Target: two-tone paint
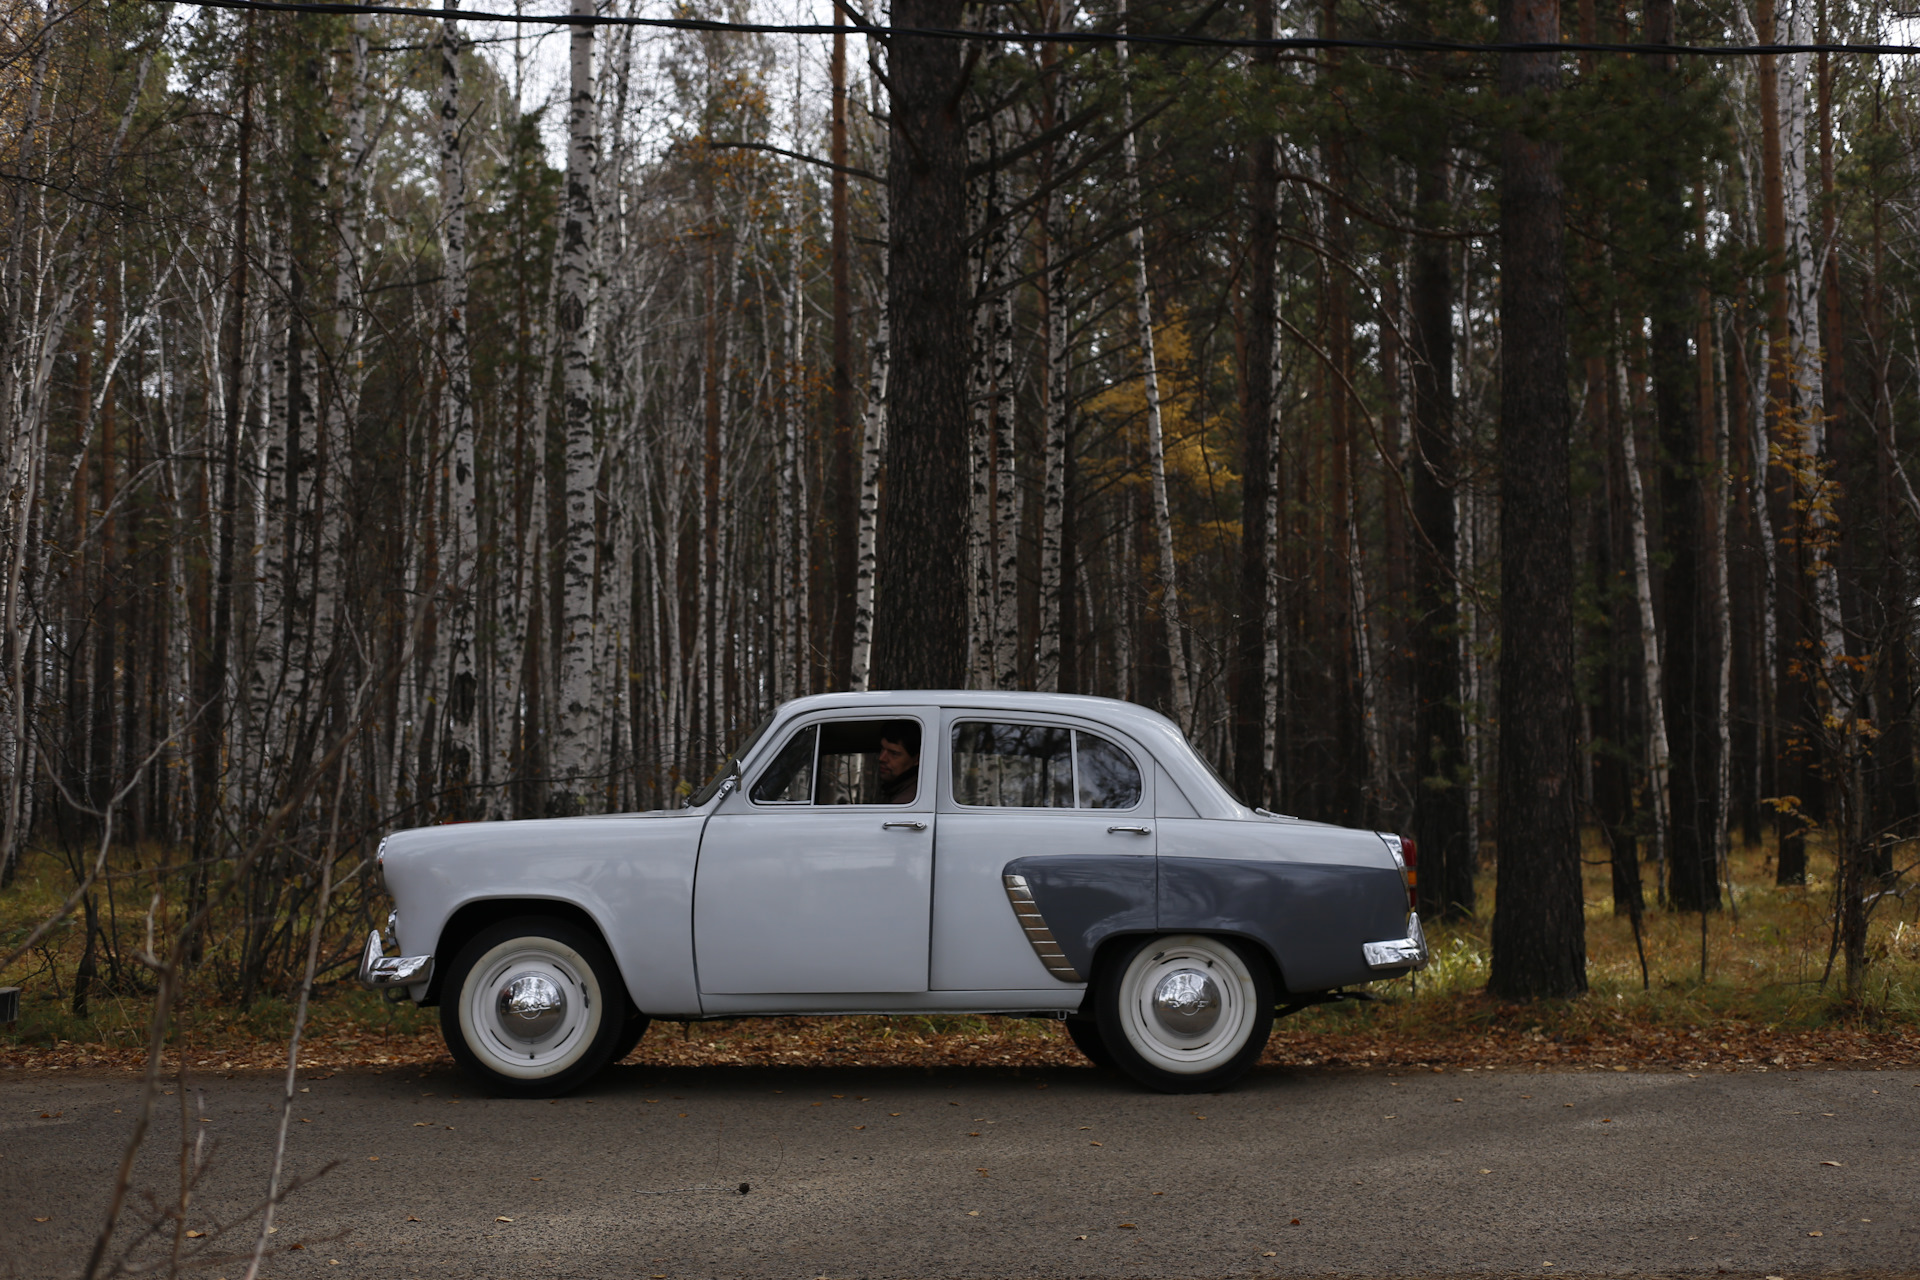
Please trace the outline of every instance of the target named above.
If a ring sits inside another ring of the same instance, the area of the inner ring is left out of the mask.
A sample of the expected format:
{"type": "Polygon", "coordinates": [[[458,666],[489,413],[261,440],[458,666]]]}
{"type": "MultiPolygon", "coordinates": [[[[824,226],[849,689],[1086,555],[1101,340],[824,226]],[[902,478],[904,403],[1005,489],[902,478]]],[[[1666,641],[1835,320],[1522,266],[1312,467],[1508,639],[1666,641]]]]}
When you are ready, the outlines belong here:
{"type": "Polygon", "coordinates": [[[1125,935],[1172,932],[1225,934],[1249,940],[1273,958],[1283,989],[1294,997],[1407,971],[1426,959],[1393,838],[1268,814],[1235,801],[1168,719],[1133,704],[1089,697],[999,692],[903,692],[812,696],[782,706],[721,789],[702,806],[646,814],[441,826],[394,833],[382,845],[379,865],[396,906],[389,939],[375,938],[362,973],[378,983],[373,967],[424,980],[385,983],[427,1003],[440,997],[431,963],[411,969],[380,953],[393,944],[405,960],[448,959],[478,927],[507,915],[563,914],[595,927],[606,940],[636,1010],[667,1019],[787,1013],[1069,1012],[1079,1008],[1104,946],[1125,935]],[[1126,750],[1142,773],[1141,798],[1131,809],[972,808],[955,801],[948,752],[955,724],[972,719],[1047,724],[1096,733],[1126,750]],[[752,783],[796,731],[826,719],[918,718],[923,734],[919,792],[909,805],[766,805],[751,798],[752,783]]]}

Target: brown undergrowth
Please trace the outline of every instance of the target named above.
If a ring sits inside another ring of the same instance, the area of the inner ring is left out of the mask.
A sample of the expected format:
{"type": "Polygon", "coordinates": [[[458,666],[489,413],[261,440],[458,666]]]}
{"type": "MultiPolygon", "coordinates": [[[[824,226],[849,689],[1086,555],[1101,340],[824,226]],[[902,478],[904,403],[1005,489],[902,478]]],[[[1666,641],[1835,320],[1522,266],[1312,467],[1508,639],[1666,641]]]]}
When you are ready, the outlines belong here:
{"type": "MultiPolygon", "coordinates": [[[[1831,860],[1816,848],[1808,886],[1776,887],[1766,847],[1739,850],[1733,860],[1729,909],[1707,917],[1703,948],[1700,917],[1669,913],[1650,902],[1639,947],[1626,918],[1613,914],[1608,870],[1596,844],[1586,849],[1590,994],[1578,999],[1503,1006],[1485,996],[1492,876],[1483,878],[1481,908],[1473,920],[1432,927],[1433,964],[1416,978],[1372,984],[1374,1000],[1313,1008],[1277,1024],[1263,1062],[1305,1068],[1778,1070],[1785,1067],[1920,1068],[1920,895],[1886,897],[1875,909],[1867,1002],[1851,1006],[1837,1000],[1838,981],[1821,982],[1827,955],[1831,860]]],[[[759,1019],[654,1024],[629,1061],[667,1066],[1055,1067],[1085,1064],[1059,1024],[1041,1019],[917,1016],[759,1019]]],[[[70,930],[0,977],[0,984],[24,986],[22,1021],[0,1031],[0,1070],[138,1069],[144,1062],[149,1005],[138,993],[97,993],[85,1018],[70,1011],[70,930]]],[[[386,1004],[345,979],[317,991],[300,1058],[306,1070],[415,1067],[448,1062],[435,1011],[386,1004]]],[[[280,996],[258,999],[245,1011],[189,993],[169,1034],[168,1062],[204,1072],[284,1068],[291,1004],[280,996]]],[[[56,884],[0,895],[0,937],[20,927],[32,898],[55,896],[56,884]]]]}

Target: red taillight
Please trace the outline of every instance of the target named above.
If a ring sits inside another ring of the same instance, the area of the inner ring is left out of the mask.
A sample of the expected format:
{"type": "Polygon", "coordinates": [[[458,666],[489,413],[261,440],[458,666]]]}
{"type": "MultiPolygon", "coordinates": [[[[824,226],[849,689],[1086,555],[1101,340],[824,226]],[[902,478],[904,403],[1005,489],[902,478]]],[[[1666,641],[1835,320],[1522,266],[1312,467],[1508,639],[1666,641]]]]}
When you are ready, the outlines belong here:
{"type": "Polygon", "coordinates": [[[1401,839],[1401,851],[1405,866],[1405,877],[1409,898],[1409,910],[1417,907],[1418,854],[1417,845],[1413,838],[1404,836],[1401,839]]]}

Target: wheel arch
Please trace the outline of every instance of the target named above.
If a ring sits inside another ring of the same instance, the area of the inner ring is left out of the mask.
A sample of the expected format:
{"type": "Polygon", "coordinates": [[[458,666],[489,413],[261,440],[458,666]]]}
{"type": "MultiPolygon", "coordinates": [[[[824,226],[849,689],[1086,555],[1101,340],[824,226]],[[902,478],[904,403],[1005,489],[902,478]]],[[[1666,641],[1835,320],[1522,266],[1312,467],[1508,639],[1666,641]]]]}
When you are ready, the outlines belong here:
{"type": "Polygon", "coordinates": [[[1088,976],[1087,993],[1083,1000],[1082,1010],[1090,1009],[1096,988],[1106,977],[1106,972],[1115,957],[1129,944],[1142,938],[1175,934],[1227,938],[1243,943],[1252,956],[1265,964],[1277,997],[1294,994],[1286,984],[1284,974],[1278,958],[1265,940],[1251,933],[1229,929],[1205,928],[1157,928],[1139,928],[1116,932],[1101,939],[1096,945],[1088,976]]]}
{"type": "MultiPolygon", "coordinates": [[[[565,921],[593,935],[612,957],[613,951],[607,932],[593,915],[578,904],[565,899],[515,896],[477,899],[464,903],[451,914],[441,928],[434,953],[437,958],[433,975],[421,1005],[436,1006],[441,998],[443,978],[453,959],[474,936],[491,925],[520,916],[545,916],[565,921]]],[[[621,984],[630,1012],[637,1011],[622,972],[621,984]]],[[[615,969],[619,970],[618,959],[614,957],[615,969]]]]}

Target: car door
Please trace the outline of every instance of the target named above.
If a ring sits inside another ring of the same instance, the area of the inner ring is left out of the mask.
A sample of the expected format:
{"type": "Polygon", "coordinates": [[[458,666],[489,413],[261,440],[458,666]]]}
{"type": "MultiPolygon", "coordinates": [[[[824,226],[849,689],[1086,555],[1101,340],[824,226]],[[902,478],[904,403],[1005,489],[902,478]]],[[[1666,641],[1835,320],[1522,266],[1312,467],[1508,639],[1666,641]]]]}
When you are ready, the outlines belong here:
{"type": "Polygon", "coordinates": [[[941,743],[947,762],[941,772],[941,802],[936,850],[931,977],[932,990],[1002,991],[1069,988],[1087,975],[1063,972],[1040,959],[1010,901],[1003,874],[1008,863],[1026,857],[1085,859],[1085,875],[1123,912],[1134,910],[1142,927],[1153,926],[1156,841],[1152,757],[1119,734],[1065,718],[955,709],[949,712],[941,743]]]}
{"type": "Polygon", "coordinates": [[[937,713],[930,709],[904,709],[886,716],[824,713],[795,721],[774,751],[721,804],[705,828],[698,857],[694,896],[695,955],[701,992],[716,994],[898,993],[927,991],[935,804],[930,781],[941,755],[936,737],[937,713]],[[917,784],[888,798],[881,755],[908,734],[920,737],[917,784]]]}

